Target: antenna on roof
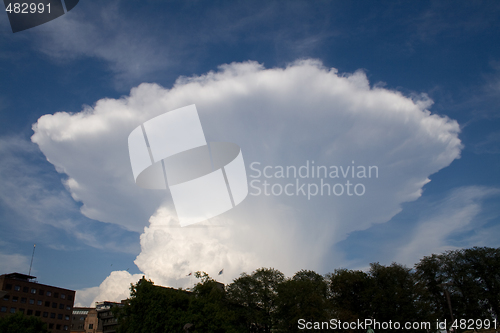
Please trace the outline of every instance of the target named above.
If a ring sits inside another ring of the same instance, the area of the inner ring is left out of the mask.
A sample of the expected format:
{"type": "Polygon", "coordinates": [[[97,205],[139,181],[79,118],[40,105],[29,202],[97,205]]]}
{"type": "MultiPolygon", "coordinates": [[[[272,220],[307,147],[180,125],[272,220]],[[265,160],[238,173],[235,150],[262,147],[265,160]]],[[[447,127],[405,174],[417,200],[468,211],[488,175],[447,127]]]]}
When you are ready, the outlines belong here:
{"type": "Polygon", "coordinates": [[[36,244],[34,244],[32,256],[31,261],[29,273],[28,275],[31,275],[31,271],[33,260],[34,255],[36,246],[36,244]]]}

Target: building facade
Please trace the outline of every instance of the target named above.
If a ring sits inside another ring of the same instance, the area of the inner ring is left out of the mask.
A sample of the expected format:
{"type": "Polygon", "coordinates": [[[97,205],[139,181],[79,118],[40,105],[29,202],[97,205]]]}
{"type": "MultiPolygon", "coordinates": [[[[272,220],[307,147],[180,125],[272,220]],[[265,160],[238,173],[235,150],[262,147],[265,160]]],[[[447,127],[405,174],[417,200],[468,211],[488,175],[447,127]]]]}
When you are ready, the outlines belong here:
{"type": "Polygon", "coordinates": [[[43,322],[47,323],[47,327],[51,333],[69,331],[71,323],[73,307],[75,295],[75,291],[37,283],[36,277],[18,273],[0,275],[0,318],[19,312],[29,316],[39,317],[43,322]]]}
{"type": "Polygon", "coordinates": [[[103,331],[98,329],[98,319],[97,312],[95,308],[91,308],[75,307],[73,311],[72,321],[70,329],[70,333],[100,333],[103,331]]]}
{"type": "Polygon", "coordinates": [[[114,302],[105,301],[103,302],[96,302],[96,310],[98,315],[99,323],[99,329],[104,333],[116,333],[118,326],[118,320],[114,316],[112,312],[112,308],[116,306],[123,307],[125,301],[122,301],[122,303],[118,303],[114,302]]]}

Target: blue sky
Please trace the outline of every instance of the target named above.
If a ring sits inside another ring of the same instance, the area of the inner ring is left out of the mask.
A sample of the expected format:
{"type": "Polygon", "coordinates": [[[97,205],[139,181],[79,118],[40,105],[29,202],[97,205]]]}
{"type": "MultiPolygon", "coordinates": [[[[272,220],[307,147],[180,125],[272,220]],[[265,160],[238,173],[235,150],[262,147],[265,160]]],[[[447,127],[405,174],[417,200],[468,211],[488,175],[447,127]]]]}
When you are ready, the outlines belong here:
{"type": "Polygon", "coordinates": [[[499,246],[500,94],[500,4],[494,1],[461,2],[437,1],[397,2],[293,1],[232,2],[174,1],[81,1],[70,13],[43,25],[12,34],[6,14],[0,16],[0,251],[2,272],[28,272],[33,243],[37,244],[33,270],[40,282],[78,290],[81,304],[88,305],[97,298],[119,299],[129,283],[144,273],[160,284],[187,287],[190,281],[184,278],[189,271],[205,270],[214,275],[224,267],[226,283],[243,271],[272,266],[290,275],[304,267],[326,274],[340,267],[364,269],[372,262],[413,264],[424,255],[462,247],[499,246]],[[239,143],[250,175],[249,164],[301,166],[309,160],[324,165],[377,164],[382,176],[366,181],[367,194],[359,198],[249,196],[241,205],[219,217],[224,228],[161,229],[162,221],[176,219],[169,194],[136,190],[126,153],[128,132],[157,114],[196,103],[207,139],[239,143]],[[121,286],[121,291],[113,291],[112,285],[121,286]]]}

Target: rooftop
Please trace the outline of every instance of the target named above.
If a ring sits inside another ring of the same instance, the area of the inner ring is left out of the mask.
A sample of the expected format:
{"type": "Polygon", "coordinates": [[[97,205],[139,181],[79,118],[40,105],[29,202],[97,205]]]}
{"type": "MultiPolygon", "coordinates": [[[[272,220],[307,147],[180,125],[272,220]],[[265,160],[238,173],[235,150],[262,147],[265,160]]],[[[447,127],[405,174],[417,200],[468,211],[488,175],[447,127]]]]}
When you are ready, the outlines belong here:
{"type": "Polygon", "coordinates": [[[15,272],[15,273],[5,274],[1,275],[9,279],[14,279],[24,281],[29,281],[37,278],[34,276],[24,274],[15,272]]]}

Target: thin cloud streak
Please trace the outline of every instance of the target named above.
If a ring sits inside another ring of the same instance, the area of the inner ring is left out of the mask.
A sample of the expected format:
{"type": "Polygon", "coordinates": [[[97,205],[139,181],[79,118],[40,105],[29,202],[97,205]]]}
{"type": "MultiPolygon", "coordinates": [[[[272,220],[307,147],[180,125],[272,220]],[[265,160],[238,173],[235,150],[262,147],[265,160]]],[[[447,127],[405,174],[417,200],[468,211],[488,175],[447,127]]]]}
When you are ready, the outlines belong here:
{"type": "Polygon", "coordinates": [[[116,227],[111,228],[104,226],[100,228],[101,234],[91,227],[100,222],[92,221],[87,221],[81,216],[77,204],[60,183],[60,179],[53,168],[45,159],[36,145],[19,137],[2,137],[0,143],[0,201],[15,215],[11,222],[11,227],[20,231],[22,235],[22,240],[32,239],[38,242],[44,242],[49,246],[53,246],[53,236],[50,228],[52,227],[62,231],[78,242],[69,246],[70,248],[82,244],[96,248],[129,253],[137,253],[138,244],[130,243],[124,246],[123,240],[131,237],[116,227]]]}
{"type": "MultiPolygon", "coordinates": [[[[488,197],[496,196],[500,193],[499,189],[484,187],[471,186],[456,189],[450,192],[447,197],[430,207],[430,212],[424,214],[418,222],[417,226],[412,233],[410,241],[396,251],[397,255],[394,259],[394,261],[412,265],[424,256],[459,248],[476,246],[474,237],[469,236],[460,242],[460,246],[450,239],[453,235],[462,234],[475,230],[481,230],[483,226],[478,217],[483,210],[482,203],[488,197]]],[[[498,244],[489,244],[495,246],[498,244]]]]}

